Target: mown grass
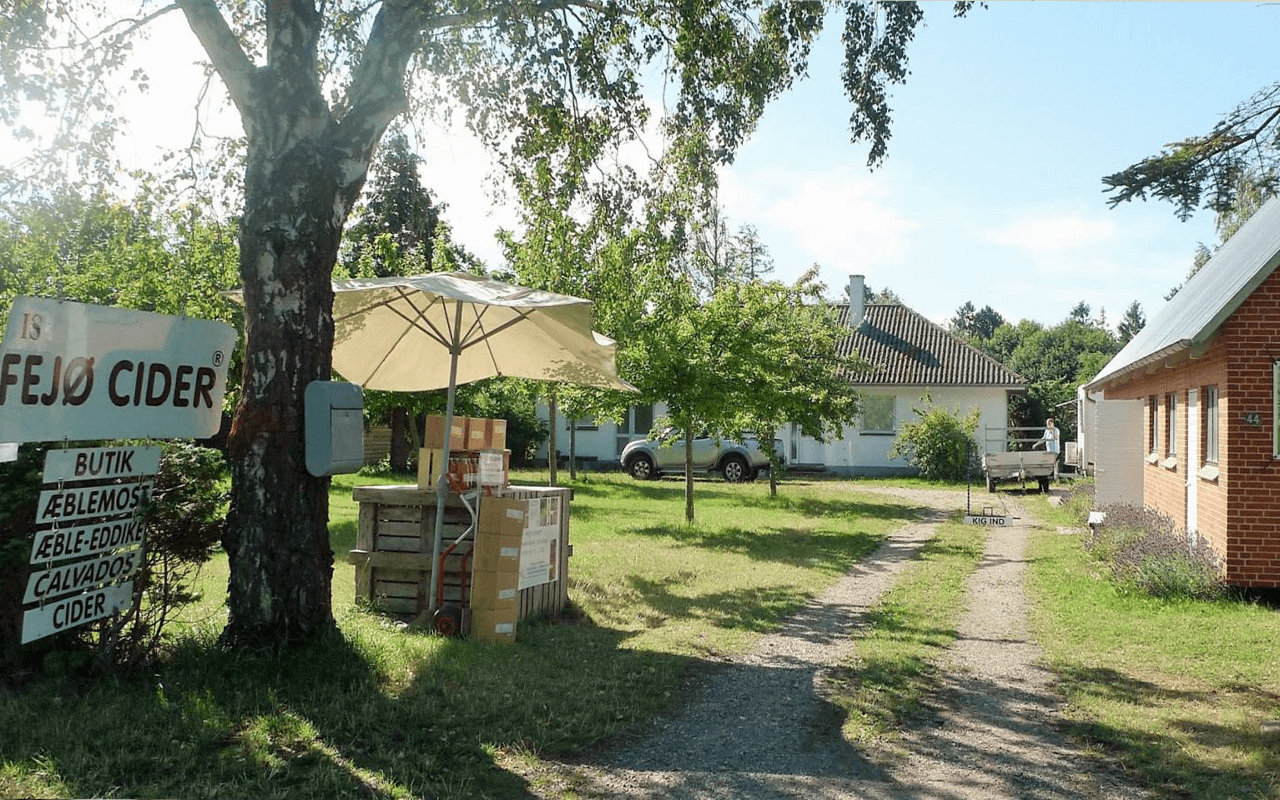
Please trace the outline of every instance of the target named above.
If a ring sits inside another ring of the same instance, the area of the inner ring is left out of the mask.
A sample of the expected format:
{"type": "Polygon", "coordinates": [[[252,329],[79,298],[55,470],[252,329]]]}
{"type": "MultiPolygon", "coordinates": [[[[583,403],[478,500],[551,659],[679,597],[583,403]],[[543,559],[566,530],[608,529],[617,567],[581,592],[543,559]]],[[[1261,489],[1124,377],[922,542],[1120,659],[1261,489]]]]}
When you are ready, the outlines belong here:
{"type": "MultiPolygon", "coordinates": [[[[1160,600],[1118,587],[1110,579],[1110,570],[1084,553],[1079,536],[1065,536],[1048,528],[1039,530],[1031,540],[1029,588],[1034,601],[1033,626],[1069,703],[1068,716],[1070,731],[1098,751],[1144,777],[1162,796],[1207,798],[1280,797],[1280,737],[1262,731],[1262,722],[1280,719],[1280,662],[1275,658],[1280,614],[1272,607],[1241,601],[1160,600]]],[[[1041,502],[1027,504],[1045,519],[1061,527],[1075,523],[1063,512],[1041,502]]]]}
{"type": "MultiPolygon", "coordinates": [[[[216,647],[227,566],[220,556],[203,573],[203,602],[192,610],[173,656],[146,675],[108,682],[52,673],[0,701],[0,796],[48,797],[511,797],[525,794],[540,756],[571,752],[648,718],[668,706],[685,676],[712,655],[740,651],[873,548],[886,531],[919,513],[911,505],[858,495],[842,482],[788,482],[779,498],[768,498],[766,485],[698,484],[697,524],[684,525],[681,483],[637,484],[620,476],[588,475],[577,482],[572,514],[571,596],[582,614],[576,619],[522,625],[516,646],[486,645],[417,633],[353,605],[353,571],[342,558],[354,543],[356,511],[349,494],[353,484],[398,482],[385,478],[337,478],[331,495],[334,607],[342,635],[279,658],[216,647]]],[[[545,483],[545,476],[523,475],[518,480],[545,483]]]]}
{"type": "Polygon", "coordinates": [[[957,638],[956,623],[963,612],[968,580],[982,559],[988,529],[962,523],[957,516],[939,526],[933,538],[925,543],[891,588],[865,617],[865,624],[854,649],[840,669],[833,673],[825,688],[829,700],[846,711],[843,733],[848,740],[864,745],[891,745],[896,729],[917,710],[923,697],[936,686],[940,658],[957,638]]]}

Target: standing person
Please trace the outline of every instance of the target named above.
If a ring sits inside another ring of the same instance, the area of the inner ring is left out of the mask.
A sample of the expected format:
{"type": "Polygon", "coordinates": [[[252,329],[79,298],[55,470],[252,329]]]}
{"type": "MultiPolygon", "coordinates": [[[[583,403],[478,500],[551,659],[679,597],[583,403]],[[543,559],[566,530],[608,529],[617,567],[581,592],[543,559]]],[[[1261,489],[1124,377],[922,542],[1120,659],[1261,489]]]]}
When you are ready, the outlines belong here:
{"type": "Polygon", "coordinates": [[[1045,446],[1046,451],[1055,454],[1053,476],[1055,481],[1058,475],[1057,470],[1057,455],[1060,451],[1060,430],[1055,425],[1053,418],[1046,419],[1046,427],[1041,439],[1031,446],[1034,448],[1042,444],[1045,446]]]}
{"type": "Polygon", "coordinates": [[[1046,428],[1040,440],[1033,447],[1044,444],[1047,452],[1060,453],[1060,430],[1056,427],[1053,418],[1046,419],[1046,428]]]}

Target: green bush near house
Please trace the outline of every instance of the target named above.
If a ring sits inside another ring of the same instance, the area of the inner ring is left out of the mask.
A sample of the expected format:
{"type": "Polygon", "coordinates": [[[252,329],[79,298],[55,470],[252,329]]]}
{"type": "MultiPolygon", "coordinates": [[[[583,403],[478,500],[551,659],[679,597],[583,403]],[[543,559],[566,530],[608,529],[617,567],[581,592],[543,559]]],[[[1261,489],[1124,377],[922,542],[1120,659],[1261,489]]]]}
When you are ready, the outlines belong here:
{"type": "Polygon", "coordinates": [[[962,418],[958,409],[950,410],[934,405],[930,396],[926,393],[921,399],[922,407],[913,409],[918,421],[904,423],[898,438],[888,453],[891,458],[902,457],[926,479],[944,481],[962,481],[976,470],[977,454],[973,444],[981,412],[975,408],[962,418]]]}

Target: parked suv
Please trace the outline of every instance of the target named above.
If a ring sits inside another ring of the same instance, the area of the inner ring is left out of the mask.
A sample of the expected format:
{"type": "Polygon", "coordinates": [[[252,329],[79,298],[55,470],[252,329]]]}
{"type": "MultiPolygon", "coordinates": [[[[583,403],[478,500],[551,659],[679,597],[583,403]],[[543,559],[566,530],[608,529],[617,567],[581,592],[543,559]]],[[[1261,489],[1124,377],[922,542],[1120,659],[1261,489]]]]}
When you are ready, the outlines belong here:
{"type": "MultiPolygon", "coordinates": [[[[702,434],[693,439],[692,468],[699,472],[720,472],[728,482],[739,482],[753,480],[769,467],[767,455],[762,451],[756,438],[750,435],[741,443],[702,434]]],[[[628,443],[620,454],[623,467],[635,480],[655,479],[665,472],[683,473],[685,452],[684,437],[667,430],[660,440],[639,440],[628,443]]],[[[774,439],[774,447],[781,460],[782,440],[774,439]]]]}

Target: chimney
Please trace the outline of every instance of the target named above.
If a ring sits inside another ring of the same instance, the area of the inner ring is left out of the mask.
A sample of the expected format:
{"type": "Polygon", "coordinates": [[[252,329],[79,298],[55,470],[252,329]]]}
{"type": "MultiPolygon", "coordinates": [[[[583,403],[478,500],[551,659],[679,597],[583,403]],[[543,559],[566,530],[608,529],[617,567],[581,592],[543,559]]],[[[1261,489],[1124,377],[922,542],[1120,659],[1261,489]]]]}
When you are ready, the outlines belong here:
{"type": "Polygon", "coordinates": [[[849,300],[849,306],[847,318],[848,328],[855,330],[860,326],[865,316],[864,285],[864,276],[859,274],[850,274],[848,288],[849,300]]]}

